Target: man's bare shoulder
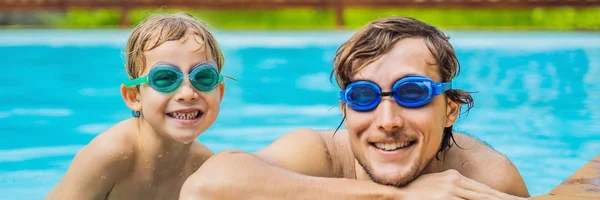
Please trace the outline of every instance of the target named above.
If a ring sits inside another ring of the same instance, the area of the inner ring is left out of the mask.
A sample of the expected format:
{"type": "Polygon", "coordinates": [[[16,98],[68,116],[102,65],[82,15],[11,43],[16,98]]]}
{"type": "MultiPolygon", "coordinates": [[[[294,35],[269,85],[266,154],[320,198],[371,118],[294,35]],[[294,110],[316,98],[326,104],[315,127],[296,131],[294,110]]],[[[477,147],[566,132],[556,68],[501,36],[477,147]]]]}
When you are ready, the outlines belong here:
{"type": "Polygon", "coordinates": [[[327,148],[328,153],[331,157],[332,165],[334,168],[336,173],[336,177],[350,178],[352,179],[356,178],[355,169],[355,159],[350,144],[348,133],[347,129],[331,130],[315,130],[309,129],[315,132],[321,136],[327,148]]]}
{"type": "Polygon", "coordinates": [[[332,139],[327,137],[327,134],[313,129],[304,128],[294,130],[284,135],[276,140],[268,146],[253,154],[267,162],[286,169],[299,173],[307,175],[323,177],[333,177],[337,175],[333,158],[331,154],[331,144],[332,139]]]}
{"type": "Polygon", "coordinates": [[[462,133],[454,132],[454,136],[455,142],[453,147],[449,151],[446,160],[453,164],[455,168],[465,176],[485,184],[499,191],[517,196],[528,197],[529,194],[522,176],[512,162],[505,156],[491,147],[483,141],[479,140],[472,136],[462,133]]]}
{"type": "Polygon", "coordinates": [[[194,172],[198,168],[208,159],[214,154],[208,147],[201,143],[196,140],[194,140],[191,149],[191,158],[194,162],[194,172]]]}

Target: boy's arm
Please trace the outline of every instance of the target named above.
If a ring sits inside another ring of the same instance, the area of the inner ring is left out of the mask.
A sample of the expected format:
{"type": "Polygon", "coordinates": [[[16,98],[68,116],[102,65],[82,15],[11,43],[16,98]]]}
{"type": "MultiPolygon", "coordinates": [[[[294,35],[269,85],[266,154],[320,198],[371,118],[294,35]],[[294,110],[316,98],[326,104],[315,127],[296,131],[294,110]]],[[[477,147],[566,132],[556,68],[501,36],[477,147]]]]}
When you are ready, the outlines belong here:
{"type": "Polygon", "coordinates": [[[111,140],[105,134],[101,134],[93,140],[85,147],[80,150],[75,156],[67,172],[57,185],[52,189],[45,199],[50,200],[75,199],[100,199],[104,200],[118,179],[126,175],[126,172],[133,161],[131,149],[119,142],[111,140]]]}

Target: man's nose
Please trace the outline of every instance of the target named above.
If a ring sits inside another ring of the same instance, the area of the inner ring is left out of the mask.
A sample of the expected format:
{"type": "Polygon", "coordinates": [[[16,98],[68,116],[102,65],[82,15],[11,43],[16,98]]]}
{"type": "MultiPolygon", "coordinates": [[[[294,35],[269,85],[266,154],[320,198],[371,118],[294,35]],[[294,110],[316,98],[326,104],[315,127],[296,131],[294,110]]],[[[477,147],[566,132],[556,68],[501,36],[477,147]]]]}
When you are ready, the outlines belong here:
{"type": "Polygon", "coordinates": [[[402,106],[398,105],[393,97],[382,97],[381,101],[375,111],[376,116],[377,114],[376,120],[377,119],[375,123],[377,123],[378,129],[387,133],[391,133],[395,132],[404,127],[405,122],[400,113],[403,108],[402,106]]]}

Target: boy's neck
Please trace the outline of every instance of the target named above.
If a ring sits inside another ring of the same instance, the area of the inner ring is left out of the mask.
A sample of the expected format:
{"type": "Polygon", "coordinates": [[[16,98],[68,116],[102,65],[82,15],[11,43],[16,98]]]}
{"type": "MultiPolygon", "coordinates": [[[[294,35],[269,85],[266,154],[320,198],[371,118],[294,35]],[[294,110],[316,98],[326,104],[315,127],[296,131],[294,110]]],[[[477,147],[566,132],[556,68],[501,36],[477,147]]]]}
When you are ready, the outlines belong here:
{"type": "Polygon", "coordinates": [[[139,143],[138,144],[140,159],[154,174],[157,178],[171,176],[175,174],[182,173],[186,165],[186,162],[190,156],[190,152],[193,142],[186,144],[179,143],[171,138],[167,137],[163,134],[157,132],[144,120],[137,117],[139,125],[139,132],[137,135],[139,143]]]}

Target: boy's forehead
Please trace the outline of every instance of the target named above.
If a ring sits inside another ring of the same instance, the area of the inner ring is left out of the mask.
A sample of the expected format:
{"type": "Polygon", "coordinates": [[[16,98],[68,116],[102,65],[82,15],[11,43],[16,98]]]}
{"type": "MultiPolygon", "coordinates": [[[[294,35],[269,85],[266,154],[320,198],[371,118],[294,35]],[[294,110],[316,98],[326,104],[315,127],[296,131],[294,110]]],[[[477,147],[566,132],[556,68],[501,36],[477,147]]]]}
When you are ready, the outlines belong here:
{"type": "MultiPolygon", "coordinates": [[[[157,34],[151,35],[147,42],[145,43],[144,48],[144,52],[150,51],[166,43],[182,43],[180,44],[188,43],[188,41],[192,41],[196,43],[195,44],[195,45],[199,45],[201,47],[194,49],[197,50],[204,49],[205,42],[203,37],[198,33],[194,31],[188,31],[179,38],[174,38],[171,36],[163,34],[164,35],[159,35],[157,34]]],[[[194,43],[189,42],[191,43],[188,44],[194,45],[194,43]]]]}
{"type": "Polygon", "coordinates": [[[211,52],[206,48],[206,44],[202,41],[200,37],[194,34],[188,34],[178,40],[166,41],[152,49],[144,52],[145,62],[146,60],[144,74],[150,70],[151,66],[158,62],[168,62],[182,68],[191,67],[201,62],[209,60],[213,60],[211,52]]]}

